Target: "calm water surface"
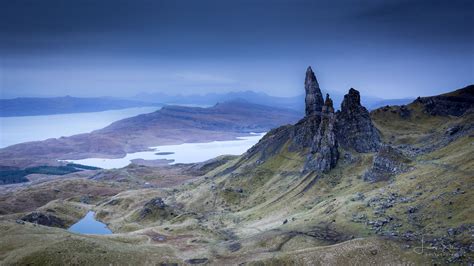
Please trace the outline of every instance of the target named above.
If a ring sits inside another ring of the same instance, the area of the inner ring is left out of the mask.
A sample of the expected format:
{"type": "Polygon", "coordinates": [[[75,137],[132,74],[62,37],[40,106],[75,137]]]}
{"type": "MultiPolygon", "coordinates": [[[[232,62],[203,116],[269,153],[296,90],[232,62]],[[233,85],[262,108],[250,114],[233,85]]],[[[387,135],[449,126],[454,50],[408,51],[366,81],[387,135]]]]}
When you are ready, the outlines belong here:
{"type": "Polygon", "coordinates": [[[162,159],[173,160],[173,163],[193,163],[205,161],[221,155],[238,155],[242,154],[259,141],[263,137],[265,133],[259,133],[244,137],[240,137],[235,140],[225,141],[216,141],[205,143],[187,143],[176,145],[170,145],[151,147],[151,151],[132,153],[127,154],[125,157],[116,159],[92,158],[77,160],[66,160],[69,162],[98,167],[106,169],[121,168],[130,164],[132,160],[137,159],[153,160],[162,159]]]}
{"type": "Polygon", "coordinates": [[[95,213],[93,211],[89,211],[83,218],[69,228],[68,231],[75,233],[86,234],[97,234],[101,235],[108,234],[112,234],[112,232],[105,224],[98,221],[94,218],[95,213]]]}
{"type": "Polygon", "coordinates": [[[118,110],[112,110],[99,112],[81,113],[52,115],[36,116],[8,117],[0,117],[0,148],[24,142],[44,140],[50,138],[58,138],[64,136],[69,136],[82,133],[87,133],[107,126],[113,122],[129,117],[135,116],[140,114],[153,112],[159,109],[159,107],[137,107],[118,110]]]}

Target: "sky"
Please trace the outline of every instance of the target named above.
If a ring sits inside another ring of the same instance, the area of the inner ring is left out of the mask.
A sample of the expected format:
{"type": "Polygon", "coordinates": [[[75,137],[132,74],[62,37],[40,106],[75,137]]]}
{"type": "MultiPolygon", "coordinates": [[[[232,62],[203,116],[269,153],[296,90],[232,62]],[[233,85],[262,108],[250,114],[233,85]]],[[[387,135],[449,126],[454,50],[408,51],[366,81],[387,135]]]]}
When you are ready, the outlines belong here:
{"type": "Polygon", "coordinates": [[[353,86],[365,95],[387,99],[434,95],[456,89],[474,83],[474,0],[312,0],[198,0],[74,0],[0,0],[0,98],[36,96],[44,97],[69,95],[83,97],[109,96],[128,97],[141,93],[196,94],[233,91],[252,90],[278,96],[294,96],[304,93],[304,76],[307,66],[311,65],[323,90],[343,93],[353,86]]]}

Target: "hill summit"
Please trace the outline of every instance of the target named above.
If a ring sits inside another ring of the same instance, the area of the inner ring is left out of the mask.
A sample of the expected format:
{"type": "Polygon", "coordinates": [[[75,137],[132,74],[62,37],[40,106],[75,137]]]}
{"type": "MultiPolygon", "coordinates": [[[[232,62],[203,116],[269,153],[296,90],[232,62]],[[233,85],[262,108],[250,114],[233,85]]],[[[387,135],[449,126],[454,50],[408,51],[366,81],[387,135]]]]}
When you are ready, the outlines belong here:
{"type": "Polygon", "coordinates": [[[307,68],[305,82],[305,116],[296,125],[279,127],[267,134],[261,142],[251,149],[250,156],[258,152],[262,154],[262,160],[269,154],[274,154],[281,148],[283,143],[290,141],[289,150],[294,151],[303,151],[306,155],[306,160],[303,171],[310,171],[327,172],[336,166],[339,156],[338,146],[361,153],[376,152],[381,145],[380,135],[373,124],[368,111],[361,103],[359,92],[352,87],[344,97],[340,111],[335,113],[332,100],[328,93],[324,101],[316,76],[311,67],[307,68]]]}

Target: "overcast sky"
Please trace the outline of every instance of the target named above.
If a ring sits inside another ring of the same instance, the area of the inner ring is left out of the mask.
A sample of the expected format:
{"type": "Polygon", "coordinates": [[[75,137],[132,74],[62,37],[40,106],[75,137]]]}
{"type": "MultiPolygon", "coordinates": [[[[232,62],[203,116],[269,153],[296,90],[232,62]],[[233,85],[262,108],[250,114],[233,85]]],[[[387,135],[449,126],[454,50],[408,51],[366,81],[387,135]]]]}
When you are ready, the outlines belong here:
{"type": "Polygon", "coordinates": [[[474,83],[474,0],[341,0],[337,1],[315,0],[232,0],[187,0],[0,0],[0,86],[2,98],[25,96],[130,96],[141,92],[192,93],[198,93],[254,90],[280,96],[291,96],[303,93],[304,73],[308,64],[313,67],[321,85],[325,90],[343,92],[354,86],[363,94],[384,98],[401,98],[436,94],[474,83]]]}

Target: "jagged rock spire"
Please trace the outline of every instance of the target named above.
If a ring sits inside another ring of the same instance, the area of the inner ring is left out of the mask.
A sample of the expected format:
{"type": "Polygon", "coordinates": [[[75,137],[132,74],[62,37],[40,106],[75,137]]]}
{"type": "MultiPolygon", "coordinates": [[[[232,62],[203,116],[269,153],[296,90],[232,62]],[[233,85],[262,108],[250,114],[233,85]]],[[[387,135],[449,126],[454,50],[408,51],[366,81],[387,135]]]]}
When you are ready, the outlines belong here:
{"type": "Polygon", "coordinates": [[[354,88],[350,88],[350,89],[346,95],[345,94],[344,99],[341,105],[341,111],[344,112],[358,111],[361,107],[365,109],[361,104],[360,97],[360,93],[356,90],[354,88]]]}
{"type": "Polygon", "coordinates": [[[329,95],[330,94],[326,94],[326,98],[324,104],[322,108],[322,113],[325,114],[330,113],[334,113],[333,101],[332,100],[329,95]]]}
{"type": "Polygon", "coordinates": [[[327,172],[336,166],[339,157],[338,146],[335,129],[335,117],[334,113],[333,102],[327,93],[326,99],[322,108],[321,121],[315,134],[309,155],[305,164],[305,170],[314,170],[322,172],[327,172]]]}
{"type": "Polygon", "coordinates": [[[310,66],[306,73],[305,87],[306,91],[306,116],[294,125],[287,125],[268,133],[258,144],[248,151],[248,157],[259,153],[261,161],[280,152],[285,148],[292,152],[301,152],[306,156],[302,172],[317,172],[322,173],[327,172],[336,167],[339,157],[339,149],[361,152],[373,152],[379,150],[381,143],[379,133],[373,124],[367,109],[361,105],[361,97],[357,90],[351,88],[345,97],[341,107],[341,111],[335,112],[332,100],[328,94],[324,101],[317,80],[310,66]]]}
{"type": "Polygon", "coordinates": [[[352,87],[344,97],[344,99],[341,105],[341,111],[337,113],[337,138],[342,147],[353,149],[358,152],[373,152],[378,150],[381,142],[379,134],[372,122],[370,115],[367,109],[361,105],[359,92],[352,87]]]}
{"type": "Polygon", "coordinates": [[[317,114],[321,112],[324,103],[321,91],[318,82],[314,73],[309,66],[306,72],[305,85],[305,93],[306,91],[305,104],[306,116],[309,116],[317,114]]]}

